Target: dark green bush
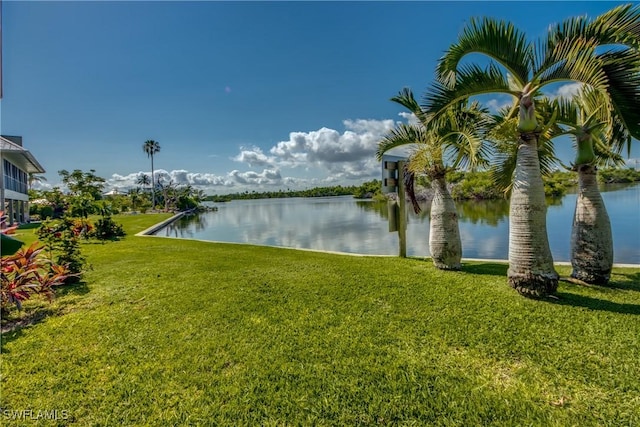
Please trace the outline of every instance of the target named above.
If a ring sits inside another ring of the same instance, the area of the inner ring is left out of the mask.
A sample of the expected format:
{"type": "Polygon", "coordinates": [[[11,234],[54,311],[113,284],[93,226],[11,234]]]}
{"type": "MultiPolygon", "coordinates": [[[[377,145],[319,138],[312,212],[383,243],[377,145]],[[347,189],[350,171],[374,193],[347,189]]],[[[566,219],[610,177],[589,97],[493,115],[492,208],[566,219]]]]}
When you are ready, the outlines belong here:
{"type": "Polygon", "coordinates": [[[90,236],[102,241],[111,240],[117,240],[121,237],[124,237],[126,234],[121,225],[117,223],[109,216],[104,217],[99,219],[95,222],[94,230],[90,236]]]}

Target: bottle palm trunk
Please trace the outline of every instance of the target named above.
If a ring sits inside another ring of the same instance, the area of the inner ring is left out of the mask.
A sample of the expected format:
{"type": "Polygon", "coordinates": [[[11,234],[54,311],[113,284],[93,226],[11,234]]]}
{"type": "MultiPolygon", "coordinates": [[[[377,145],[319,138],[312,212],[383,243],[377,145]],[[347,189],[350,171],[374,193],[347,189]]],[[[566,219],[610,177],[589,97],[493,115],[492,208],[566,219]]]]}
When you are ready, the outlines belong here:
{"type": "Polygon", "coordinates": [[[431,179],[431,184],[434,195],[431,203],[430,216],[430,225],[429,248],[432,259],[435,266],[440,269],[447,270],[459,270],[461,266],[462,248],[459,230],[457,210],[455,204],[447,187],[445,177],[436,177],[431,179]]]}
{"type": "Polygon", "coordinates": [[[606,285],[609,280],[613,263],[613,242],[610,221],[606,208],[598,188],[596,167],[592,165],[579,165],[577,168],[578,172],[579,186],[571,237],[571,262],[573,269],[571,277],[591,284],[606,285]]]}
{"type": "Polygon", "coordinates": [[[556,291],[559,277],[554,268],[553,261],[549,245],[546,224],[546,204],[543,184],[537,150],[537,136],[533,133],[521,133],[517,155],[516,169],[510,202],[509,239],[509,261],[508,278],[509,284],[521,294],[530,297],[543,297],[556,291]]]}

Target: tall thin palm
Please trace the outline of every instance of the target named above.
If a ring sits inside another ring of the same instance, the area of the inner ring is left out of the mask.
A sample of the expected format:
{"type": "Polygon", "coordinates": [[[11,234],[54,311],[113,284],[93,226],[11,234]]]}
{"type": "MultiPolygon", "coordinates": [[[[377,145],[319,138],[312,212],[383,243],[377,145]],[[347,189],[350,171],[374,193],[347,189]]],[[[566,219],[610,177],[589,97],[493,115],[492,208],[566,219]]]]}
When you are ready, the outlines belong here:
{"type": "MultiPolygon", "coordinates": [[[[160,152],[160,145],[157,141],[151,140],[147,140],[143,145],[143,151],[150,157],[151,161],[151,182],[154,183],[154,155],[160,152]]],[[[152,189],[152,205],[155,209],[155,189],[152,189]]]]}
{"type": "Polygon", "coordinates": [[[429,121],[409,89],[405,89],[391,100],[407,108],[418,120],[418,124],[401,124],[389,132],[379,144],[377,152],[378,158],[393,148],[409,145],[413,148],[408,164],[408,183],[409,195],[417,213],[420,209],[413,193],[413,177],[417,174],[426,174],[430,181],[433,192],[430,210],[429,250],[434,264],[438,269],[457,270],[461,267],[462,248],[459,230],[457,211],[446,182],[446,173],[449,167],[454,168],[461,166],[475,166],[483,162],[486,157],[486,146],[483,142],[480,133],[483,128],[482,123],[486,115],[486,111],[480,110],[477,103],[469,105],[465,102],[458,104],[439,120],[429,121]]]}
{"type": "Polygon", "coordinates": [[[425,97],[424,107],[428,113],[438,115],[460,100],[476,95],[495,93],[509,94],[518,101],[513,105],[518,108],[517,157],[510,201],[509,258],[508,281],[517,291],[526,296],[539,297],[555,292],[559,277],[554,267],[548,240],[546,222],[546,205],[538,155],[538,139],[541,127],[536,117],[536,98],[540,96],[542,87],[562,81],[579,82],[606,96],[607,101],[615,105],[620,116],[633,121],[629,98],[612,92],[605,62],[595,51],[602,44],[589,34],[596,32],[598,26],[608,28],[608,39],[617,39],[616,29],[637,27],[637,9],[618,8],[592,21],[585,20],[573,25],[574,19],[550,29],[547,37],[537,41],[529,41],[524,33],[510,23],[489,18],[473,19],[439,62],[437,70],[438,81],[431,86],[425,97]],[[476,64],[459,65],[462,59],[473,53],[484,55],[489,59],[489,65],[483,68],[476,64]]]}

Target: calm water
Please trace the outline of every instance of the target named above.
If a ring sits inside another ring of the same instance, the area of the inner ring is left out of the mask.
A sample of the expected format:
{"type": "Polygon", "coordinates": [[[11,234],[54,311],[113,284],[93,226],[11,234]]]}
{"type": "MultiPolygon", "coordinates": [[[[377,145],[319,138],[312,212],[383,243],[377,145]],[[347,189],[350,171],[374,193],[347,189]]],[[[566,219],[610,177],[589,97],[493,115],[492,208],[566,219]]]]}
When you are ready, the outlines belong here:
{"type": "MultiPolygon", "coordinates": [[[[358,201],[349,196],[343,197],[274,199],[238,201],[216,204],[218,211],[180,219],[155,235],[226,242],[232,242],[367,254],[398,255],[398,233],[388,233],[387,205],[368,201],[358,201]]],[[[457,203],[464,258],[504,259],[508,258],[508,201],[474,201],[457,203]]],[[[640,185],[608,187],[602,193],[612,224],[615,262],[640,264],[640,185]]],[[[550,244],[555,261],[568,261],[570,253],[570,235],[576,195],[571,193],[549,205],[547,217],[550,244]]],[[[407,234],[407,252],[409,256],[428,256],[429,219],[427,209],[415,216],[409,207],[410,213],[407,234]]]]}

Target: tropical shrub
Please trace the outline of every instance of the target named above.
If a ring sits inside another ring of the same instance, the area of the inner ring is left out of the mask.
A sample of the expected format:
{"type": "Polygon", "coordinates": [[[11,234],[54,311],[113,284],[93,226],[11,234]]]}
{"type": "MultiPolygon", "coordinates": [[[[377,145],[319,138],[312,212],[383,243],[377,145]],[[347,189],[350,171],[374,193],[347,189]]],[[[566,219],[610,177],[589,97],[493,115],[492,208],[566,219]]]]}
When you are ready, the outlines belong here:
{"type": "Polygon", "coordinates": [[[473,199],[482,200],[503,198],[504,194],[495,184],[490,173],[491,172],[473,172],[464,174],[460,180],[453,185],[451,192],[453,198],[458,200],[465,199],[473,199]]]}
{"type": "Polygon", "coordinates": [[[78,220],[69,217],[65,217],[59,220],[55,220],[45,221],[36,231],[39,240],[43,243],[51,258],[55,258],[56,263],[67,266],[70,274],[64,283],[71,283],[79,281],[86,262],[84,257],[81,253],[79,239],[81,233],[77,224],[78,220]]]}
{"type": "Polygon", "coordinates": [[[576,186],[577,183],[574,174],[570,172],[556,171],[543,177],[545,193],[546,197],[560,197],[564,196],[569,188],[576,186]]]}
{"type": "Polygon", "coordinates": [[[185,211],[197,208],[198,207],[198,203],[194,198],[189,196],[185,194],[182,194],[177,197],[176,204],[176,208],[180,211],[185,211]]]}
{"type": "Polygon", "coordinates": [[[12,234],[13,234],[18,227],[17,225],[11,226],[10,227],[7,223],[8,216],[4,214],[4,211],[0,211],[0,233],[7,235],[12,234]]]}
{"type": "Polygon", "coordinates": [[[354,197],[360,199],[368,198],[372,198],[376,195],[381,193],[381,182],[375,179],[364,183],[360,186],[355,188],[353,192],[354,197]]]}
{"type": "Polygon", "coordinates": [[[39,215],[41,219],[48,219],[53,218],[54,214],[54,210],[52,206],[46,205],[40,207],[38,214],[39,215]]]}
{"type": "Polygon", "coordinates": [[[88,218],[88,216],[96,212],[98,208],[96,201],[89,195],[72,195],[68,197],[69,205],[69,215],[73,217],[88,218]]]}
{"type": "Polygon", "coordinates": [[[2,257],[2,267],[0,271],[1,281],[0,302],[1,312],[6,313],[11,305],[15,305],[20,311],[22,307],[22,302],[37,294],[45,296],[50,301],[54,295],[54,287],[62,284],[72,277],[65,265],[54,264],[43,252],[45,248],[35,241],[31,246],[25,249],[20,249],[13,255],[2,257]]]}
{"type": "Polygon", "coordinates": [[[116,240],[127,235],[121,225],[117,223],[110,216],[106,216],[99,219],[95,222],[95,228],[91,235],[91,236],[103,241],[108,240],[116,240]]]}
{"type": "Polygon", "coordinates": [[[95,229],[90,236],[102,241],[109,240],[115,240],[126,235],[121,225],[117,224],[111,217],[113,210],[113,203],[102,201],[98,203],[99,211],[102,217],[95,222],[95,229]]]}
{"type": "Polygon", "coordinates": [[[71,229],[75,236],[84,238],[88,239],[91,235],[94,229],[94,227],[90,220],[83,219],[79,218],[74,218],[71,227],[71,229]]]}

